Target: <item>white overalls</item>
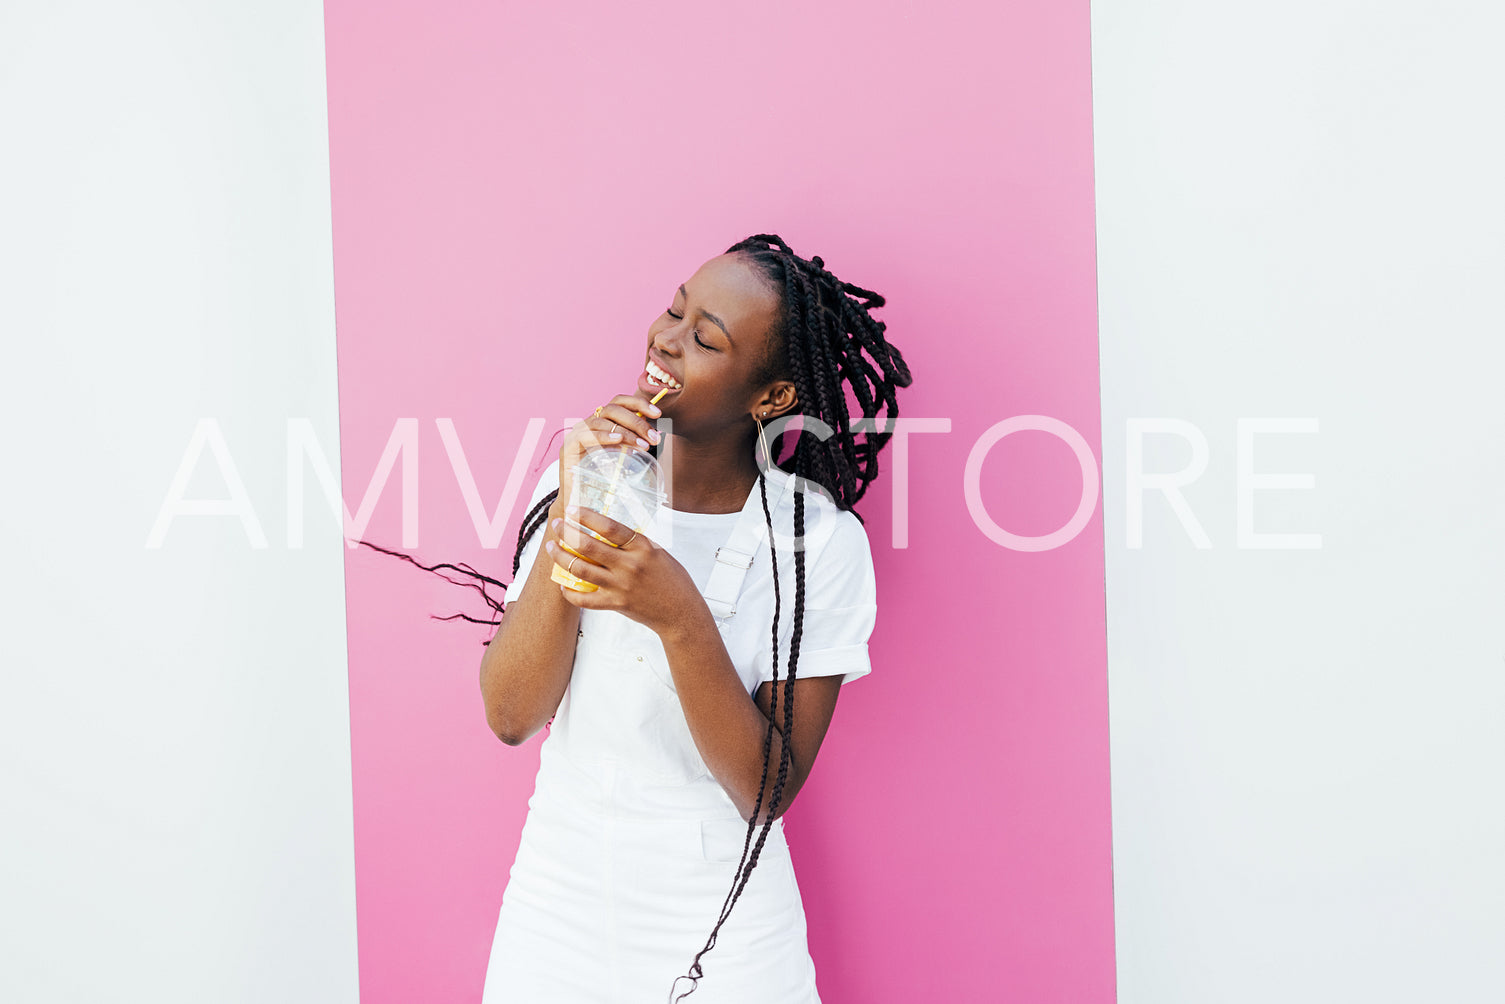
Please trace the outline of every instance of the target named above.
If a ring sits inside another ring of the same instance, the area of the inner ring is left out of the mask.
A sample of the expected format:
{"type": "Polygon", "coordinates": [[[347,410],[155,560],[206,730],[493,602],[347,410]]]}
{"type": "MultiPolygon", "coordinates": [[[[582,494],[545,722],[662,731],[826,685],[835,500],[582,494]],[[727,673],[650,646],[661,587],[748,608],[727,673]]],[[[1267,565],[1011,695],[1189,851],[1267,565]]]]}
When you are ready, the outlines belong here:
{"type": "MultiPolygon", "coordinates": [[[[481,1004],[656,1004],[691,989],[688,978],[675,983],[704,945],[731,890],[748,827],[719,783],[710,775],[691,737],[661,642],[654,632],[616,612],[583,610],[572,675],[540,752],[540,769],[499,915],[481,1004]]],[[[685,1004],[819,1004],[801,897],[781,820],[776,818],[741,895],[701,963],[704,975],[685,1004]]],[[[718,620],[721,635],[750,695],[771,673],[772,580],[762,504],[756,484],[741,514],[661,513],[646,533],[685,564],[718,620]],[[725,541],[719,555],[706,541],[725,541]]],[[[854,516],[807,492],[807,585],[838,526],[851,570],[831,576],[841,602],[808,616],[800,663],[818,674],[845,672],[844,683],[868,672],[866,644],[875,613],[865,532],[852,537],[854,516]]],[[[774,512],[782,598],[780,679],[786,678],[794,593],[790,477],[773,468],[768,474],[768,497],[774,512]]],[[[515,581],[526,581],[543,533],[531,539],[515,581]]],[[[558,485],[553,464],[534,492],[535,502],[558,485]]],[[[807,587],[807,596],[820,606],[822,593],[807,587]]]]}

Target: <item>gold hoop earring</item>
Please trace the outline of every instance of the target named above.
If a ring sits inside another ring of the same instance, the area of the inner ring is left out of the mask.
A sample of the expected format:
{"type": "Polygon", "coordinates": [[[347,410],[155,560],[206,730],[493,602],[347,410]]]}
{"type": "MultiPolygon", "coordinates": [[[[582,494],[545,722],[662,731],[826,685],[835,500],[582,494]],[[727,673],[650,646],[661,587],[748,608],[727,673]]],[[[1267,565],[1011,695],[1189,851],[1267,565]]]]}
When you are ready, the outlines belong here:
{"type": "Polygon", "coordinates": [[[773,465],[771,450],[766,436],[763,423],[760,418],[754,416],[758,432],[758,436],[762,449],[762,455],[764,459],[760,463],[760,468],[765,470],[773,465]]]}

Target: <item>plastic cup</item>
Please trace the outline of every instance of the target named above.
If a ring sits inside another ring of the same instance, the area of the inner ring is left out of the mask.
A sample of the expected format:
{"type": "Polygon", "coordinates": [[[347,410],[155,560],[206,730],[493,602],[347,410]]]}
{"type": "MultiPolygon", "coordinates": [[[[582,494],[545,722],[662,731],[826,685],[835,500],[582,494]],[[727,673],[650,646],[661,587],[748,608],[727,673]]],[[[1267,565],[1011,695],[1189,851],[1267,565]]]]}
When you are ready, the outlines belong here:
{"type": "MultiPolygon", "coordinates": [[[[661,471],[656,459],[645,451],[623,446],[607,446],[589,449],[571,470],[570,504],[597,512],[640,532],[646,529],[667,497],[661,489],[661,471]]],[[[569,588],[584,592],[595,591],[598,586],[578,578],[556,562],[551,573],[551,580],[569,588]]],[[[605,543],[616,546],[612,541],[587,529],[588,533],[605,543]]]]}

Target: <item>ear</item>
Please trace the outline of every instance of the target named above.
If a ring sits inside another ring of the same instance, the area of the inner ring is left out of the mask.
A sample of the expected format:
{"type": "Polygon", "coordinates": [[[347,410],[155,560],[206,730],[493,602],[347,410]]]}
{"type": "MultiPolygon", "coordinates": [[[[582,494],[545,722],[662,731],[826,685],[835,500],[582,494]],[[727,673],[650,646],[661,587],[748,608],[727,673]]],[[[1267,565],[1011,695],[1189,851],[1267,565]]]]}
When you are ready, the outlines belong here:
{"type": "Polygon", "coordinates": [[[751,414],[759,420],[765,422],[779,417],[797,408],[800,404],[793,382],[781,379],[770,384],[755,402],[751,414]]]}

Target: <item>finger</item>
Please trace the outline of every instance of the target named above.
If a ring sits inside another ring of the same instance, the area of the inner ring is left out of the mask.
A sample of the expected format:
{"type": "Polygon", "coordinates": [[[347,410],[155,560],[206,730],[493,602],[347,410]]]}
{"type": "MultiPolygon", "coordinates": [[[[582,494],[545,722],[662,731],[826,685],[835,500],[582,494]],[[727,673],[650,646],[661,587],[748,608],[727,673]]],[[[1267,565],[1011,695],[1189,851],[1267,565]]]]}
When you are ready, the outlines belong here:
{"type": "Polygon", "coordinates": [[[574,556],[565,548],[551,541],[546,544],[550,552],[551,559],[575,578],[599,587],[605,584],[610,577],[607,570],[587,560],[574,556]]]}
{"type": "Polygon", "coordinates": [[[600,535],[613,547],[620,547],[631,539],[635,532],[633,528],[593,510],[571,505],[566,507],[566,525],[572,522],[577,523],[586,529],[600,535]]]}
{"type": "Polygon", "coordinates": [[[561,584],[557,586],[565,600],[574,606],[583,609],[611,609],[610,599],[603,590],[584,591],[561,584]]]}
{"type": "Polygon", "coordinates": [[[661,415],[661,408],[650,400],[638,394],[620,395],[613,398],[609,403],[619,405],[636,414],[640,414],[650,419],[655,419],[661,415]]]}
{"type": "Polygon", "coordinates": [[[651,419],[632,410],[630,406],[619,404],[614,402],[603,408],[601,417],[611,420],[628,433],[624,440],[641,448],[647,448],[658,441],[660,436],[651,419]]]}
{"type": "Polygon", "coordinates": [[[593,417],[585,419],[577,428],[579,431],[572,434],[577,445],[583,449],[597,446],[619,445],[627,439],[627,432],[619,425],[604,417],[593,417]]]}
{"type": "Polygon", "coordinates": [[[594,416],[585,420],[590,434],[598,439],[605,440],[621,440],[635,434],[614,420],[603,410],[602,416],[594,416]]]}
{"type": "Polygon", "coordinates": [[[615,427],[623,432],[622,442],[641,450],[647,450],[659,441],[659,431],[642,415],[637,415],[618,405],[609,405],[600,413],[600,417],[613,421],[615,427]]]}
{"type": "Polygon", "coordinates": [[[605,566],[610,565],[614,551],[609,544],[603,543],[588,532],[579,529],[565,521],[556,528],[557,537],[564,550],[596,565],[605,566]]]}
{"type": "MultiPolygon", "coordinates": [[[[570,546],[569,544],[562,541],[554,541],[555,548],[563,551],[568,556],[585,560],[590,560],[578,550],[570,546]]],[[[550,549],[550,554],[553,554],[555,549],[550,549]]]]}

